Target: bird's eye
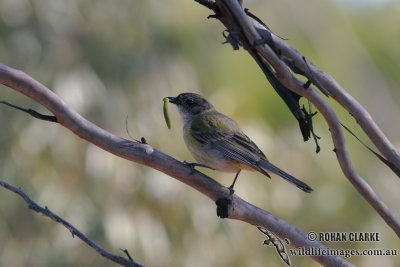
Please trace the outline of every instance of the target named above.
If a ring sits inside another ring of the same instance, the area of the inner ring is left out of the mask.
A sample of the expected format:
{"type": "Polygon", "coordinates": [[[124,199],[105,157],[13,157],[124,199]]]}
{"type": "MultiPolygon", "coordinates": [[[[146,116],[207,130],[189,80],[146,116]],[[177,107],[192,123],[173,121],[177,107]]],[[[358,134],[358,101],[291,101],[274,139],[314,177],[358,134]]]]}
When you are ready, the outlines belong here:
{"type": "Polygon", "coordinates": [[[187,99],[186,103],[188,106],[192,106],[194,103],[195,102],[191,99],[187,99]]]}

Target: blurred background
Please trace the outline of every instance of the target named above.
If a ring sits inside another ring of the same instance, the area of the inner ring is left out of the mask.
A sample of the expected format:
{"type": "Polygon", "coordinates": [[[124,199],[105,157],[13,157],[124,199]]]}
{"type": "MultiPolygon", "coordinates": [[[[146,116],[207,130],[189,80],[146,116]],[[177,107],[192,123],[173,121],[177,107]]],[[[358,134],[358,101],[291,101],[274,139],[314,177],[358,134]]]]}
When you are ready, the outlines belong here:
{"type": "MultiPolygon", "coordinates": [[[[126,121],[131,135],[138,139],[143,136],[154,147],[180,160],[193,161],[183,143],[180,119],[174,106],[170,107],[172,129],[168,130],[163,120],[161,98],[185,92],[198,92],[205,96],[222,112],[234,118],[275,164],[305,181],[315,189],[314,193],[306,194],[275,176],[270,180],[260,174],[247,172],[241,174],[235,189],[238,195],[296,226],[304,232],[380,232],[381,242],[325,243],[332,248],[400,249],[400,241],[393,232],[369,206],[342,174],[335,156],[327,125],[318,114],[315,118],[316,133],[321,136],[321,152],[316,155],[314,142],[303,143],[297,123],[248,54],[221,44],[223,27],[219,21],[206,18],[211,12],[193,1],[85,0],[0,0],[0,62],[24,71],[55,92],[87,119],[115,134],[127,138],[126,121]]],[[[123,255],[119,248],[126,248],[135,259],[147,266],[285,266],[273,248],[261,245],[265,237],[256,228],[241,222],[216,218],[214,203],[191,188],[159,172],[116,157],[84,141],[58,125],[33,119],[25,114],[0,105],[0,178],[22,188],[34,199],[66,219],[112,252],[123,255]]],[[[267,1],[245,1],[245,6],[267,23],[270,28],[321,68],[332,75],[344,88],[364,105],[395,146],[400,149],[400,49],[400,2],[395,0],[267,1]]],[[[113,266],[59,225],[29,210],[19,196],[0,188],[0,266],[113,266]]],[[[399,217],[400,180],[352,137],[346,134],[352,161],[361,174],[399,217]]],[[[1,85],[0,99],[43,112],[47,111],[29,99],[1,85]]],[[[350,257],[351,262],[360,266],[400,266],[399,257],[371,257],[350,257]]],[[[342,121],[363,139],[367,140],[347,112],[329,100],[334,106],[342,121]]],[[[291,257],[292,266],[320,266],[308,257],[291,257]]],[[[231,183],[233,175],[203,170],[226,186],[231,183]]]]}

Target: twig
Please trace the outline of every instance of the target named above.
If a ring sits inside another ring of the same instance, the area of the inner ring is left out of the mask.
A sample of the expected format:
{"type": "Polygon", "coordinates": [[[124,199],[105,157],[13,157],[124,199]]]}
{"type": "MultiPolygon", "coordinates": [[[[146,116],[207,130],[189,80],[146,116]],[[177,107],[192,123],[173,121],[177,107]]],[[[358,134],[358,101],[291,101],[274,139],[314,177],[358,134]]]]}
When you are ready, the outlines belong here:
{"type": "Polygon", "coordinates": [[[70,223],[65,220],[48,209],[48,207],[43,207],[39,205],[33,200],[20,188],[14,186],[0,179],[0,185],[8,190],[13,192],[21,196],[24,201],[28,204],[28,207],[36,212],[41,214],[62,225],[70,231],[73,237],[77,236],[80,239],[95,250],[101,255],[106,258],[122,266],[133,267],[144,267],[133,260],[125,248],[124,252],[128,256],[128,260],[120,256],[114,254],[108,251],[94,241],[89,238],[70,223]]]}
{"type": "Polygon", "coordinates": [[[30,115],[35,118],[46,121],[53,122],[57,122],[57,118],[55,116],[47,115],[42,114],[32,109],[26,109],[4,101],[0,100],[0,104],[3,104],[10,107],[24,112],[30,115]]]}

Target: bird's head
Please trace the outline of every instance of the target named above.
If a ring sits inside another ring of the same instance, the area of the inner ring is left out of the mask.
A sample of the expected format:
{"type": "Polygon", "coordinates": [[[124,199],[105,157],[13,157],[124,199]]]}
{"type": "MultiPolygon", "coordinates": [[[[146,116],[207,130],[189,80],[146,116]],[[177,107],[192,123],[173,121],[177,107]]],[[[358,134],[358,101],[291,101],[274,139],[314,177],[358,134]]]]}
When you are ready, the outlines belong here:
{"type": "Polygon", "coordinates": [[[192,117],[200,114],[206,111],[210,110],[214,108],[212,104],[208,102],[208,101],[198,94],[192,93],[183,93],[181,94],[180,94],[176,97],[168,97],[169,101],[177,106],[180,113],[183,118],[188,117],[192,117]]]}

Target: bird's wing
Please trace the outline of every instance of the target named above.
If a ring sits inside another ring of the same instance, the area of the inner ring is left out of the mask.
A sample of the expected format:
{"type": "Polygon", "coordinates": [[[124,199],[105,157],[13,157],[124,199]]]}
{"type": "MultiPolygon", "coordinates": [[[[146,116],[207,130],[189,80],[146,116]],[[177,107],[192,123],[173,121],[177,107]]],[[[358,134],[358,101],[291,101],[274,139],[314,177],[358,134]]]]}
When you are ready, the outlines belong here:
{"type": "Polygon", "coordinates": [[[201,117],[194,119],[191,125],[191,134],[196,140],[205,145],[209,145],[213,148],[223,153],[227,157],[247,165],[252,168],[270,177],[266,170],[275,173],[304,191],[309,193],[313,191],[311,187],[277,167],[270,163],[262,152],[253,141],[240,130],[240,128],[234,121],[222,114],[214,111],[214,112],[200,115],[201,117]]]}
{"type": "Polygon", "coordinates": [[[218,112],[211,112],[213,113],[200,115],[201,116],[192,122],[191,129],[192,136],[198,141],[203,144],[207,144],[223,153],[227,157],[238,161],[258,170],[257,162],[262,159],[267,160],[264,154],[250,138],[243,133],[237,123],[228,117],[218,112]]]}

